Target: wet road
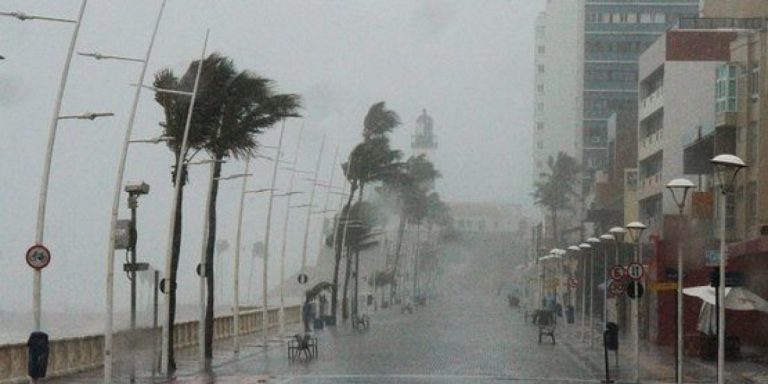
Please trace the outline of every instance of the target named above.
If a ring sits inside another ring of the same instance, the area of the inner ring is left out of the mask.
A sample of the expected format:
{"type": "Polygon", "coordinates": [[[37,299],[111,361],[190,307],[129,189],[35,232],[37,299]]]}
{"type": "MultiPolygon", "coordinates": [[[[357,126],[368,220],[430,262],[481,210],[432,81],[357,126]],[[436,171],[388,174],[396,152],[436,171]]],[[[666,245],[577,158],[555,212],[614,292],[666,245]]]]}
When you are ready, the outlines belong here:
{"type": "Polygon", "coordinates": [[[376,311],[372,316],[370,330],[356,333],[344,325],[318,332],[320,346],[319,358],[306,362],[287,363],[284,347],[265,353],[256,351],[252,357],[217,367],[215,377],[179,377],[176,382],[256,383],[260,378],[272,383],[472,383],[522,380],[541,383],[594,381],[595,375],[561,344],[538,344],[537,330],[533,325],[524,323],[522,313],[509,307],[504,297],[496,295],[488,280],[496,261],[490,256],[478,256],[468,248],[455,249],[458,254],[445,264],[445,273],[440,283],[442,295],[412,314],[402,314],[397,307],[376,311]]]}
{"type": "MultiPolygon", "coordinates": [[[[594,373],[562,344],[538,343],[537,328],[524,322],[522,312],[509,308],[504,297],[496,295],[491,276],[500,260],[492,255],[477,255],[477,248],[453,248],[453,254],[444,264],[445,272],[439,284],[441,295],[424,307],[420,307],[412,314],[402,314],[398,307],[383,309],[371,314],[370,330],[358,332],[343,324],[317,332],[320,346],[318,358],[308,361],[288,362],[284,345],[277,344],[266,351],[254,348],[246,349],[239,360],[220,359],[211,374],[180,374],[170,383],[200,383],[239,384],[264,382],[273,383],[454,383],[513,382],[520,381],[544,383],[571,382],[596,382],[594,373]]],[[[221,356],[232,354],[222,350],[221,356]]],[[[186,364],[181,365],[194,366],[192,360],[186,364]]],[[[138,381],[151,381],[146,378],[138,381]]]]}

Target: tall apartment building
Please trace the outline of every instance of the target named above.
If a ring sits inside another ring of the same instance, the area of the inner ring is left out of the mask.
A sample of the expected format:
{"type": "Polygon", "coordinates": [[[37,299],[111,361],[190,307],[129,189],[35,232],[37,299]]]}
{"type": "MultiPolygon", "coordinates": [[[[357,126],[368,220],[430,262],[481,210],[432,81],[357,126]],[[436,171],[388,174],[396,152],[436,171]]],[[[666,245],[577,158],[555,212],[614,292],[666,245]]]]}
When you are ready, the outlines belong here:
{"type": "MultiPolygon", "coordinates": [[[[592,182],[597,171],[608,169],[610,156],[608,134],[608,121],[614,113],[618,116],[633,116],[637,113],[638,77],[638,56],[682,16],[698,16],[699,0],[582,0],[584,9],[583,33],[584,38],[583,83],[583,127],[581,133],[582,150],[581,157],[586,185],[592,182]]],[[[635,123],[630,119],[620,119],[616,128],[618,137],[620,131],[637,129],[635,123]]]]}
{"type": "Polygon", "coordinates": [[[534,182],[538,179],[540,174],[548,171],[547,160],[550,156],[555,157],[560,150],[575,157],[578,149],[576,135],[580,128],[580,104],[581,86],[578,75],[580,66],[579,17],[579,2],[572,0],[550,0],[547,4],[546,11],[539,14],[536,21],[534,62],[535,66],[534,88],[533,165],[534,182]]]}
{"type": "MultiPolygon", "coordinates": [[[[638,147],[638,180],[639,220],[649,226],[646,235],[662,237],[663,233],[663,218],[665,214],[675,214],[678,208],[665,188],[666,184],[673,179],[685,176],[683,164],[685,136],[690,132],[700,129],[711,130],[715,123],[715,85],[717,68],[728,62],[730,57],[730,44],[737,36],[737,32],[726,30],[671,30],[662,36],[640,56],[639,65],[638,147]]],[[[688,175],[692,179],[696,178],[692,175],[688,175]]]]}

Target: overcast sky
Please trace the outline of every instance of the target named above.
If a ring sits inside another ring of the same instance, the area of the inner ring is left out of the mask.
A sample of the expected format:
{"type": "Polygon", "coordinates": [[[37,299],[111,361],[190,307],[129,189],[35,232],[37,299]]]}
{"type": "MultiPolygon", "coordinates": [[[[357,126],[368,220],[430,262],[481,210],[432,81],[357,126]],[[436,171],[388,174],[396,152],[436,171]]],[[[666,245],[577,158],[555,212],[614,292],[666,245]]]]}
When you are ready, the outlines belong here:
{"type": "MultiPolygon", "coordinates": [[[[416,118],[424,107],[434,119],[439,145],[434,161],[444,176],[436,188],[447,201],[491,201],[529,204],[533,61],[533,31],[535,15],[543,8],[543,1],[515,0],[258,1],[236,0],[168,0],[148,73],[167,67],[182,73],[190,61],[199,56],[206,28],[211,30],[209,50],[231,57],[238,68],[249,69],[276,81],[281,91],[303,95],[304,118],[287,121],[284,154],[290,158],[295,151],[299,126],[305,125],[305,139],[300,152],[299,168],[313,169],[324,134],[327,143],[321,165],[321,178],[329,178],[335,148],[344,156],[360,138],[363,117],[371,104],[384,100],[403,120],[392,141],[407,154],[416,118]]],[[[43,274],[43,310],[97,311],[103,307],[106,244],[112,193],[120,143],[125,129],[139,64],[99,60],[75,56],[64,98],[62,114],[78,114],[85,111],[111,111],[115,116],[94,121],[62,120],[56,139],[44,243],[53,251],[53,261],[43,274]]],[[[0,18],[0,86],[0,176],[4,183],[0,189],[0,310],[30,311],[32,275],[23,254],[33,242],[38,193],[51,110],[73,25],[69,24],[0,18]]],[[[136,57],[143,57],[160,0],[90,0],[86,12],[76,50],[136,57]]],[[[171,154],[164,145],[131,145],[125,179],[141,179],[151,185],[151,193],[139,200],[139,259],[162,266],[168,232],[171,154]]],[[[180,288],[197,287],[191,271],[200,255],[200,238],[207,169],[200,167],[191,171],[185,202],[183,258],[180,268],[180,288]]],[[[80,0],[2,0],[0,10],[22,12],[75,19],[80,0]]],[[[219,200],[219,237],[233,241],[240,182],[222,182],[219,200]]],[[[150,93],[144,92],[138,110],[134,138],[157,137],[163,114],[150,93]]],[[[251,195],[246,202],[244,245],[263,239],[267,195],[251,195]]],[[[292,216],[290,263],[298,264],[305,212],[292,216]]],[[[123,254],[118,251],[116,281],[117,311],[126,310],[128,282],[120,272],[123,254]]],[[[248,182],[251,188],[267,187],[270,164],[261,159],[252,168],[255,176],[248,182]]],[[[282,228],[284,205],[276,199],[274,228],[282,228]]],[[[320,221],[314,224],[310,259],[318,250],[320,221]]],[[[224,166],[224,174],[241,172],[244,164],[232,161],[224,166]]],[[[261,142],[269,146],[277,143],[277,129],[262,136],[261,142]]],[[[186,289],[180,301],[193,303],[197,289],[186,289]]],[[[125,196],[121,196],[121,217],[128,217],[125,196]]],[[[285,185],[289,174],[281,173],[277,184],[285,185]]],[[[273,244],[280,244],[280,231],[273,232],[273,244]]],[[[299,182],[298,189],[309,190],[308,182],[299,182]]],[[[303,204],[306,196],[293,200],[303,204]]]]}

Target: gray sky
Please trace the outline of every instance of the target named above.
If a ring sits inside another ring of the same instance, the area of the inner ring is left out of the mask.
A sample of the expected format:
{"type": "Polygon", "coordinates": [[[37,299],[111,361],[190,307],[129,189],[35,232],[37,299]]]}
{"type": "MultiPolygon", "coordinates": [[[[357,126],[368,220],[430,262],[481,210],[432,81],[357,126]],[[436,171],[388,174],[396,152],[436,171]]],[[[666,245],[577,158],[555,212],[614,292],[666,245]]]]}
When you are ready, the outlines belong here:
{"type": "MultiPolygon", "coordinates": [[[[199,55],[206,27],[211,29],[210,50],[232,57],[237,66],[276,80],[282,91],[304,95],[305,137],[298,166],[312,169],[324,134],[328,139],[320,177],[327,179],[335,147],[344,155],[360,138],[362,120],[370,104],[382,100],[399,113],[404,123],[393,136],[394,144],[409,154],[407,148],[417,115],[425,107],[433,117],[440,147],[434,161],[444,175],[437,188],[446,200],[476,200],[529,203],[533,27],[535,15],[542,7],[542,1],[515,0],[251,1],[169,0],[150,64],[150,74],[166,66],[181,72],[199,55]]],[[[43,274],[43,310],[99,311],[103,306],[107,230],[120,142],[126,125],[138,64],[74,57],[63,105],[63,114],[110,110],[116,117],[92,121],[62,120],[56,138],[45,242],[53,251],[53,261],[43,274]]],[[[0,310],[30,311],[32,272],[23,259],[24,252],[34,239],[35,217],[47,128],[72,25],[0,18],[0,79],[0,160],[2,219],[0,223],[0,310]]],[[[90,0],[76,50],[142,57],[160,1],[156,0],[90,0]]],[[[132,145],[125,179],[141,179],[152,185],[151,193],[139,200],[139,258],[161,266],[165,251],[171,191],[169,168],[173,157],[163,145],[132,145]]],[[[200,253],[200,238],[207,169],[193,169],[186,193],[180,288],[197,286],[191,271],[200,253]]],[[[72,18],[76,16],[79,0],[3,0],[0,10],[72,18]]],[[[223,182],[219,202],[220,237],[233,242],[239,182],[223,182]]],[[[163,113],[147,91],[141,97],[134,138],[158,136],[163,113]]],[[[266,194],[247,199],[245,246],[247,256],[252,243],[263,238],[266,194]]],[[[297,265],[305,214],[292,216],[290,262],[297,265]]],[[[128,282],[120,272],[123,254],[118,251],[116,281],[117,311],[125,310],[128,282]]],[[[260,161],[254,167],[251,188],[267,187],[270,164],[260,161]]],[[[285,156],[293,156],[300,119],[287,122],[285,156]]],[[[282,228],[284,206],[277,200],[274,228],[282,228]]],[[[243,163],[232,162],[225,165],[224,174],[241,172],[243,163]]],[[[277,143],[276,129],[262,137],[265,144],[277,143]]],[[[194,302],[196,289],[188,289],[180,301],[194,302]]],[[[310,256],[315,254],[320,238],[314,235],[310,256]]],[[[280,244],[280,230],[273,233],[273,244],[280,244]]],[[[129,216],[122,195],[121,216],[129,216]]],[[[286,184],[288,173],[281,173],[279,184],[286,184]]],[[[305,181],[298,188],[309,189],[305,181]]]]}

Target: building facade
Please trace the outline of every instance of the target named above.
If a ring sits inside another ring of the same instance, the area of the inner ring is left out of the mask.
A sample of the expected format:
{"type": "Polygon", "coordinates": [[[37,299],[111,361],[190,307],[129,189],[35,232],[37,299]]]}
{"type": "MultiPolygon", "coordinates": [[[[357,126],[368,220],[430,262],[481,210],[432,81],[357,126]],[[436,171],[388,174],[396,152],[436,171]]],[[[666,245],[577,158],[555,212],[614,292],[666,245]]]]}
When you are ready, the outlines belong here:
{"type": "Polygon", "coordinates": [[[614,113],[633,115],[637,113],[638,56],[682,16],[698,16],[699,0],[585,0],[584,6],[583,119],[581,160],[587,185],[593,180],[597,171],[608,169],[610,156],[608,133],[608,120],[614,113]]]}

